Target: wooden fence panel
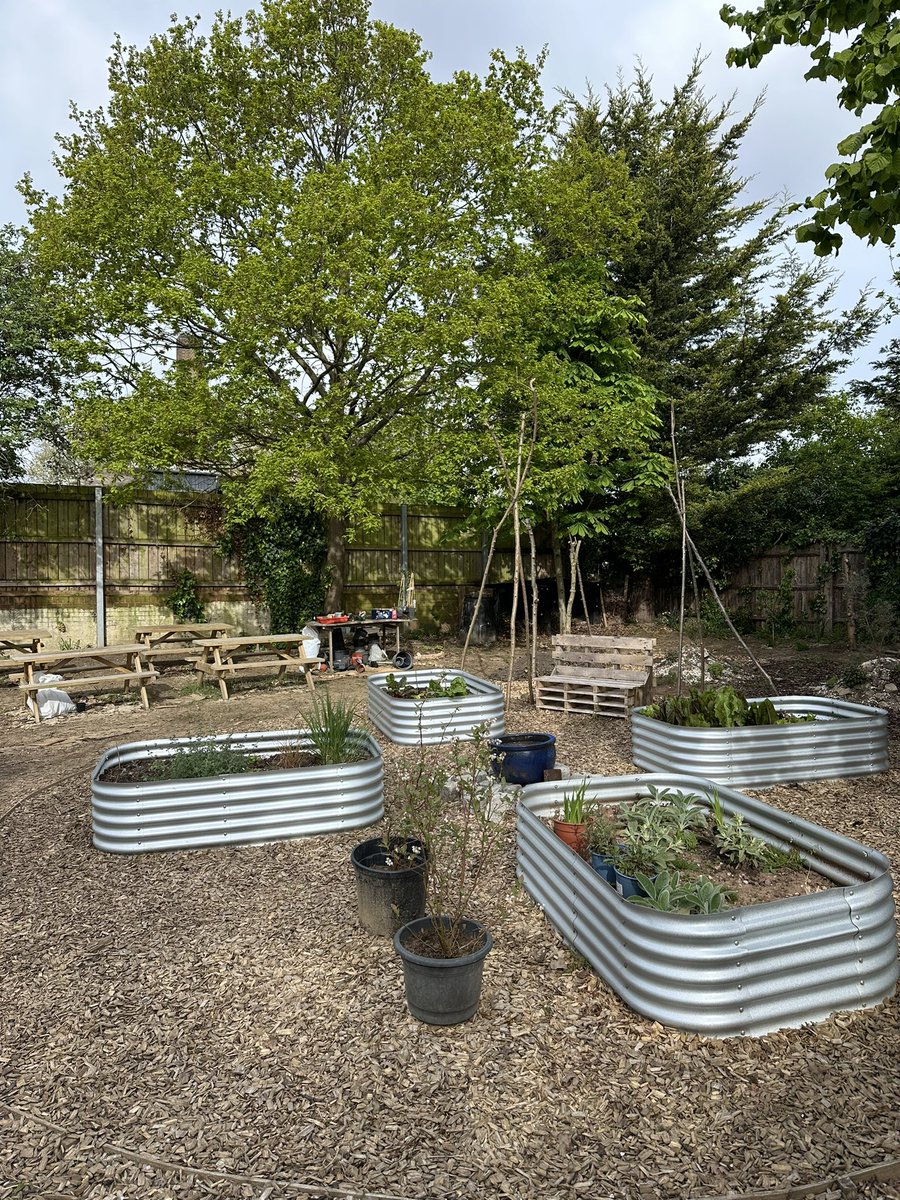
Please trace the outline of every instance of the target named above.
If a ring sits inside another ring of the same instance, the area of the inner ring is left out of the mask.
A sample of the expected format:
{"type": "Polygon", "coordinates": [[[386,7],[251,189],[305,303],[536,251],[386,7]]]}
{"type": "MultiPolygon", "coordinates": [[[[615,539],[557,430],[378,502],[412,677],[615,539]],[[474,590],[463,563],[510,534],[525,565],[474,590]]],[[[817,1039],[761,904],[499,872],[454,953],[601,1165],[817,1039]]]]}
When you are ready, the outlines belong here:
{"type": "Polygon", "coordinates": [[[859,578],[865,570],[866,562],[864,554],[856,548],[816,545],[791,553],[771,549],[735,570],[728,588],[723,591],[722,597],[730,612],[743,612],[762,627],[775,619],[776,610],[789,607],[789,615],[799,624],[828,631],[847,620],[847,577],[852,589],[859,589],[859,578]]]}

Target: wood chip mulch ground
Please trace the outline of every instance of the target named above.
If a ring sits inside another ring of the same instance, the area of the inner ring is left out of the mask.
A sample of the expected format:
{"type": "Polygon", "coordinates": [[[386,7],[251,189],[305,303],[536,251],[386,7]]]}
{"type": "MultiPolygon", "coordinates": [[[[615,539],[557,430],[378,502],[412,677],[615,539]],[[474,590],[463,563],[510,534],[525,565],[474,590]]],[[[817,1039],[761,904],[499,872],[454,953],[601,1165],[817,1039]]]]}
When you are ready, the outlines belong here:
{"type": "MultiPolygon", "coordinates": [[[[0,739],[0,1044],[0,1196],[119,1200],[189,1200],[205,1197],[281,1200],[289,1196],[552,1200],[777,1195],[900,1197],[900,1007],[897,1002],[756,1039],[706,1040],[654,1024],[634,1014],[583,962],[567,951],[514,879],[512,833],[478,905],[494,936],[480,1013],[466,1025],[443,1029],[417,1024],[404,1008],[401,968],[390,946],[357,925],[349,853],[369,831],[245,848],[123,856],[97,852],[90,844],[89,773],[105,746],[128,740],[181,733],[291,727],[306,699],[297,686],[240,695],[230,702],[176,695],[145,712],[122,702],[47,726],[9,720],[0,739]]],[[[885,775],[773,789],[764,798],[900,858],[896,737],[893,770],[885,775]]],[[[517,683],[507,722],[511,731],[544,728],[558,735],[561,760],[579,770],[633,774],[625,722],[536,714],[517,683]]],[[[389,766],[402,761],[402,750],[385,747],[389,766]]],[[[334,680],[328,687],[354,689],[353,680],[334,680]]]]}

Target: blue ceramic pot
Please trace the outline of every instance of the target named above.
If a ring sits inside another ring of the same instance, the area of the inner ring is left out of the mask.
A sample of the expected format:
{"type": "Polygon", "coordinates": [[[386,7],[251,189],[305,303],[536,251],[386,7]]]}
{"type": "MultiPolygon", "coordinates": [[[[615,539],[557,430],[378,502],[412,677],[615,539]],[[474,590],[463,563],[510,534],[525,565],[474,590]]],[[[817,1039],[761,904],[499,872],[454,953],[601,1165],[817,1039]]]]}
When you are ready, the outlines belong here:
{"type": "Polygon", "coordinates": [[[644,896],[646,893],[635,877],[621,873],[618,869],[615,869],[615,875],[616,887],[622,897],[626,899],[631,896],[644,896]]]}
{"type": "Polygon", "coordinates": [[[489,739],[492,752],[491,764],[494,774],[511,783],[524,785],[543,781],[545,771],[554,767],[556,757],[555,736],[547,733],[526,733],[522,734],[505,734],[489,739]]]}
{"type": "Polygon", "coordinates": [[[616,886],[616,874],[614,860],[607,856],[599,853],[591,852],[591,864],[594,870],[610,884],[614,887],[616,886]]]}

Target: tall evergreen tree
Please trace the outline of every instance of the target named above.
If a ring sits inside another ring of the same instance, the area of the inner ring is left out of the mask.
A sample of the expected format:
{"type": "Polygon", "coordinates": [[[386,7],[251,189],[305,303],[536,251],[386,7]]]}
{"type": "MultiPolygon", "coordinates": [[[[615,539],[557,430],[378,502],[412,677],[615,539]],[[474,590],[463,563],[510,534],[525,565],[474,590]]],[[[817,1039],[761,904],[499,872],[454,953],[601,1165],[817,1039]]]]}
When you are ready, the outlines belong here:
{"type": "Polygon", "coordinates": [[[742,117],[733,117],[731,103],[717,104],[706,95],[701,84],[702,61],[696,59],[682,85],[665,101],[655,99],[651,79],[639,68],[633,81],[607,90],[604,101],[592,94],[574,105],[570,137],[591,141],[608,156],[624,155],[644,205],[639,236],[611,266],[611,277],[624,296],[641,300],[648,323],[639,343],[644,377],[661,393],[664,408],[674,401],[679,455],[693,465],[740,457],[776,433],[799,409],[821,397],[878,325],[878,317],[864,297],[847,313],[833,313],[835,282],[823,265],[805,266],[785,244],[788,232],[784,211],[765,199],[746,199],[748,180],[739,174],[736,160],[759,105],[742,117]]]}

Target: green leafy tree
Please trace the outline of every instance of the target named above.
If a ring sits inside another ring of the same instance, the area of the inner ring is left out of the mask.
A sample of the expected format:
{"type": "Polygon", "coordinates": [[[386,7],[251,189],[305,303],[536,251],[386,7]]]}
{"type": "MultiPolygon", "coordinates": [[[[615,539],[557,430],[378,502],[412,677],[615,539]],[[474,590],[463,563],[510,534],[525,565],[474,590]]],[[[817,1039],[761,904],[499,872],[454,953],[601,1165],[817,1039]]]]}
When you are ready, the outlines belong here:
{"type": "Polygon", "coordinates": [[[545,160],[554,117],[543,107],[537,65],[496,55],[485,80],[462,72],[445,84],[431,80],[417,36],[370,19],[366,0],[276,0],[238,20],[218,15],[207,38],[192,19],[174,23],[143,50],[116,44],[110,61],[108,110],[75,113],[77,132],[62,138],[56,162],[66,186],[61,199],[40,193],[25,181],[36,251],[58,284],[57,301],[72,326],[83,369],[75,400],[82,447],[119,475],[194,463],[238,483],[240,516],[251,515],[275,491],[336,520],[365,521],[373,507],[425,483],[437,453],[434,439],[478,372],[482,331],[501,328],[506,310],[526,307],[530,286],[528,236],[535,216],[534,180],[545,160]]]}
{"type": "Polygon", "coordinates": [[[32,259],[15,227],[8,225],[0,228],[0,479],[19,477],[24,471],[23,455],[33,440],[43,437],[57,447],[62,441],[60,417],[60,365],[51,347],[57,330],[51,306],[45,300],[42,282],[35,272],[32,259]]]}
{"type": "Polygon", "coordinates": [[[866,528],[895,503],[898,440],[894,422],[882,412],[869,410],[839,394],[806,411],[770,447],[761,462],[725,472],[713,472],[691,488],[690,519],[695,537],[700,538],[723,576],[750,557],[773,546],[783,547],[786,553],[815,542],[830,544],[858,544],[866,528]]]}
{"type": "Polygon", "coordinates": [[[872,364],[867,378],[854,381],[851,387],[854,396],[871,405],[880,405],[896,418],[900,416],[900,337],[892,339],[882,351],[877,360],[872,364]]]}
{"type": "Polygon", "coordinates": [[[622,156],[611,156],[589,142],[570,136],[559,143],[554,158],[535,179],[535,211],[526,302],[506,305],[504,322],[480,330],[481,376],[469,406],[460,410],[458,424],[445,427],[445,469],[441,494],[473,509],[475,523],[492,528],[508,505],[523,419],[530,436],[523,450],[531,465],[521,493],[520,514],[531,526],[547,521],[554,527],[561,619],[565,611],[562,542],[569,551],[623,513],[622,497],[638,487],[659,485],[667,469],[650,447],[658,426],[657,395],[641,374],[636,340],[645,324],[639,301],[617,295],[610,279],[610,266],[637,238],[641,203],[622,156]]]}
{"type": "Polygon", "coordinates": [[[842,159],[826,168],[827,187],[804,203],[811,220],[798,228],[798,240],[812,242],[818,255],[838,250],[843,240],[835,227],[843,224],[870,243],[894,243],[898,216],[897,196],[900,189],[900,155],[897,148],[900,123],[900,17],[895,0],[767,0],[758,8],[740,13],[733,5],[723,5],[720,15],[727,25],[739,28],[749,39],[746,45],[729,50],[727,60],[731,65],[756,67],[777,44],[810,46],[813,65],[804,78],[839,82],[838,104],[856,116],[870,118],[836,147],[842,159]]]}

